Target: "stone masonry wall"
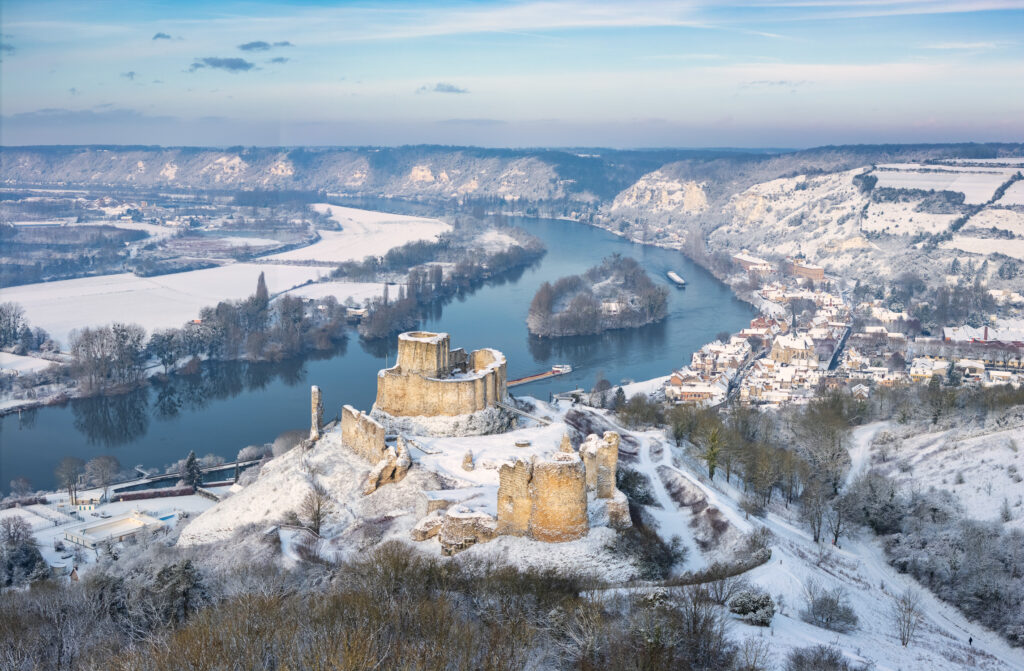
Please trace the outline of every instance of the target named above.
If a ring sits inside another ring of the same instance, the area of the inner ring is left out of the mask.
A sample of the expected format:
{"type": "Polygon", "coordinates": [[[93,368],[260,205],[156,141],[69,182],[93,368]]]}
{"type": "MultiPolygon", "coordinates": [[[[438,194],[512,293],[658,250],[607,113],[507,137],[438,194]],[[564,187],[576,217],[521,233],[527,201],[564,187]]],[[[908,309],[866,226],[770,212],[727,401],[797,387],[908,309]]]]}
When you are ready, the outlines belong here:
{"type": "Polygon", "coordinates": [[[349,405],[342,407],[341,420],[342,442],[360,456],[375,465],[385,456],[386,447],[385,440],[385,430],[383,426],[372,418],[349,405]]]}
{"type": "Polygon", "coordinates": [[[532,513],[532,501],[530,497],[530,480],[532,476],[532,463],[519,459],[511,464],[503,464],[499,471],[499,485],[497,507],[498,533],[522,536],[528,535],[530,531],[530,517],[532,513]]]}

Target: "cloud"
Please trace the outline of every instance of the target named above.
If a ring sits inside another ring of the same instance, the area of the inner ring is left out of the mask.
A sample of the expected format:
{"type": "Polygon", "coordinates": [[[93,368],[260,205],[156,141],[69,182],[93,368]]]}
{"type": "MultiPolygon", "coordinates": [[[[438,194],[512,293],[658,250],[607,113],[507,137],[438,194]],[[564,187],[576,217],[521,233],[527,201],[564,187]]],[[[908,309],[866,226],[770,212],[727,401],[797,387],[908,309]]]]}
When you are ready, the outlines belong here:
{"type": "Polygon", "coordinates": [[[291,47],[295,46],[290,42],[288,41],[278,41],[280,42],[275,42],[273,43],[273,47],[291,47]]]}
{"type": "Polygon", "coordinates": [[[283,64],[288,62],[289,59],[285,57],[275,57],[266,62],[270,63],[283,64]]]}
{"type": "Polygon", "coordinates": [[[12,54],[16,51],[16,48],[12,45],[5,43],[0,43],[0,51],[5,53],[12,54]]]}
{"type": "Polygon", "coordinates": [[[934,50],[990,50],[999,48],[1006,45],[1007,43],[991,41],[984,41],[980,42],[942,42],[923,45],[923,48],[934,50]]]}
{"type": "Polygon", "coordinates": [[[68,90],[71,95],[79,95],[80,91],[75,87],[73,87],[68,90]]]}
{"type": "Polygon", "coordinates": [[[134,80],[136,76],[137,73],[134,71],[129,71],[127,72],[121,73],[120,77],[126,78],[130,80],[134,80]]]}
{"type": "Polygon", "coordinates": [[[256,68],[255,64],[240,58],[204,57],[206,58],[197,59],[190,67],[188,71],[193,72],[203,68],[222,69],[234,73],[248,71],[256,68]]]}
{"type": "Polygon", "coordinates": [[[272,45],[265,41],[254,41],[239,45],[238,45],[237,49],[244,51],[266,51],[271,49],[272,45]]]}
{"type": "Polygon", "coordinates": [[[429,85],[423,85],[416,90],[417,93],[427,93],[431,92],[438,93],[461,94],[469,93],[468,89],[462,88],[450,83],[444,82],[439,82],[433,86],[429,85]]]}
{"type": "Polygon", "coordinates": [[[764,86],[770,87],[795,87],[802,86],[812,83],[807,80],[757,80],[744,82],[741,86],[742,88],[764,86]]]}
{"type": "Polygon", "coordinates": [[[165,39],[169,40],[172,39],[170,35],[166,33],[162,32],[158,32],[153,36],[152,40],[156,40],[165,39]]]}

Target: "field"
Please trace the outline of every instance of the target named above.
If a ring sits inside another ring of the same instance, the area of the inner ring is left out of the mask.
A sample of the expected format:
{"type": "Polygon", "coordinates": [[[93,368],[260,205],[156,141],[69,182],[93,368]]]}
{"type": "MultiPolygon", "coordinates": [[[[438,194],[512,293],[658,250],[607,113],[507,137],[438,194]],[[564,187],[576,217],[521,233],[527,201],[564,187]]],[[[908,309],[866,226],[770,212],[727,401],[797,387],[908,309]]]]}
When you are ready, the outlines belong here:
{"type": "Polygon", "coordinates": [[[1024,239],[1017,239],[981,238],[957,235],[951,241],[943,242],[940,246],[945,249],[956,249],[970,253],[988,255],[998,253],[1018,259],[1024,259],[1024,239]]]}
{"type": "Polygon", "coordinates": [[[264,271],[269,291],[274,295],[327,274],[327,268],[247,263],[239,263],[215,268],[144,278],[128,273],[18,286],[0,290],[0,302],[15,301],[25,309],[26,317],[32,325],[45,328],[66,350],[71,330],[87,326],[99,326],[115,321],[138,323],[148,330],[177,327],[198,316],[203,307],[216,305],[220,300],[244,298],[254,293],[259,273],[264,271]]]}
{"type": "Polygon", "coordinates": [[[1024,205],[1024,181],[1018,181],[1011,185],[1007,190],[1004,195],[997,203],[1000,205],[1024,205]]]}
{"type": "Polygon", "coordinates": [[[925,233],[937,233],[946,229],[957,218],[957,214],[937,214],[913,211],[918,203],[912,202],[871,202],[862,220],[861,225],[862,230],[873,232],[883,232],[894,235],[925,233]]]}
{"type": "Polygon", "coordinates": [[[313,261],[338,263],[343,261],[360,260],[368,256],[381,256],[394,247],[418,240],[431,240],[451,229],[450,225],[435,219],[405,216],[323,204],[312,205],[318,212],[327,213],[342,226],[342,231],[320,231],[321,240],[307,247],[273,255],[267,258],[288,261],[313,261]]]}
{"type": "Polygon", "coordinates": [[[981,204],[991,199],[996,189],[1005,182],[1017,171],[1013,168],[981,168],[957,166],[906,164],[886,164],[879,166],[872,174],[878,178],[877,187],[883,188],[932,190],[937,191],[947,190],[964,193],[966,204],[981,204]]]}

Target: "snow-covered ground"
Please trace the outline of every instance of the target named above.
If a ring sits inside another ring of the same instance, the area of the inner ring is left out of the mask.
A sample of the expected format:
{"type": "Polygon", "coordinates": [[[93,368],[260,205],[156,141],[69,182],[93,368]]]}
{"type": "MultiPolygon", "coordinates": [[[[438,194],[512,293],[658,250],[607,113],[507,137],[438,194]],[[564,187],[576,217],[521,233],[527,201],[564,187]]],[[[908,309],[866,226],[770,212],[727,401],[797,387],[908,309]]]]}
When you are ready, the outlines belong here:
{"type": "Polygon", "coordinates": [[[19,374],[39,371],[44,370],[52,365],[56,365],[54,361],[49,360],[36,357],[18,355],[2,352],[0,352],[0,374],[8,373],[19,374]]]}
{"type": "Polygon", "coordinates": [[[1009,186],[1004,195],[997,203],[1000,205],[1024,205],[1024,181],[1019,181],[1009,186]]]}
{"type": "Polygon", "coordinates": [[[329,281],[302,286],[286,292],[291,295],[309,299],[321,299],[332,295],[342,304],[349,298],[362,305],[365,300],[382,296],[385,284],[381,283],[369,283],[338,281],[329,281]]]}
{"type": "Polygon", "coordinates": [[[418,240],[432,240],[451,229],[450,225],[439,220],[370,211],[325,204],[314,204],[313,208],[322,213],[326,213],[342,226],[342,231],[320,231],[321,240],[309,246],[273,255],[267,258],[291,261],[306,261],[337,262],[353,260],[361,260],[367,256],[381,256],[394,247],[418,240]]]}
{"type": "Polygon", "coordinates": [[[996,189],[1008,180],[1017,170],[1013,168],[998,168],[931,165],[923,166],[916,164],[889,164],[879,166],[872,174],[878,178],[877,186],[885,188],[930,190],[941,191],[946,190],[964,193],[966,204],[978,204],[986,202],[992,198],[996,189]]]}
{"type": "Polygon", "coordinates": [[[1024,259],[1024,239],[981,238],[961,235],[957,235],[951,240],[942,242],[940,246],[945,249],[955,249],[975,254],[988,255],[997,253],[1019,259],[1024,259]]]}
{"type": "Polygon", "coordinates": [[[918,202],[872,202],[868,205],[860,227],[867,232],[885,232],[892,235],[914,235],[918,233],[937,233],[946,229],[960,215],[956,214],[934,214],[915,211],[918,202]]]}
{"type": "Polygon", "coordinates": [[[148,330],[182,326],[185,322],[197,318],[201,309],[224,300],[242,299],[254,293],[259,273],[264,272],[269,291],[274,294],[319,278],[328,272],[328,268],[254,263],[238,263],[220,267],[152,277],[140,277],[128,273],[33,284],[0,289],[0,302],[13,301],[25,308],[25,317],[31,324],[45,329],[67,349],[70,331],[77,328],[102,325],[117,321],[138,323],[148,330]]]}
{"type": "Polygon", "coordinates": [[[1012,517],[1008,525],[1024,529],[1024,422],[1001,431],[952,429],[927,432],[905,427],[892,427],[868,448],[871,465],[906,485],[912,485],[923,491],[933,487],[947,490],[954,494],[968,517],[981,520],[999,520],[1004,499],[1009,505],[1012,517]]]}

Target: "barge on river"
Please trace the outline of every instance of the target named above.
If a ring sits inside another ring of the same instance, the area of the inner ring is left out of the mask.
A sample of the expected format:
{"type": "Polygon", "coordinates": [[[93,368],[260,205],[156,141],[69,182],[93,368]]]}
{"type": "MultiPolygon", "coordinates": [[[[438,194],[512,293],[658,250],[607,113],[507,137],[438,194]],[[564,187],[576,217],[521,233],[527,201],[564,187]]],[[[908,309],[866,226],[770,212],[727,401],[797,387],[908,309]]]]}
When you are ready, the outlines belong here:
{"type": "Polygon", "coordinates": [[[553,365],[550,370],[520,378],[508,381],[507,386],[512,387],[561,375],[571,373],[573,366],[565,364],[553,365]]]}
{"type": "Polygon", "coordinates": [[[673,282],[677,287],[685,288],[686,282],[683,278],[674,271],[670,270],[666,274],[669,280],[673,282]]]}

